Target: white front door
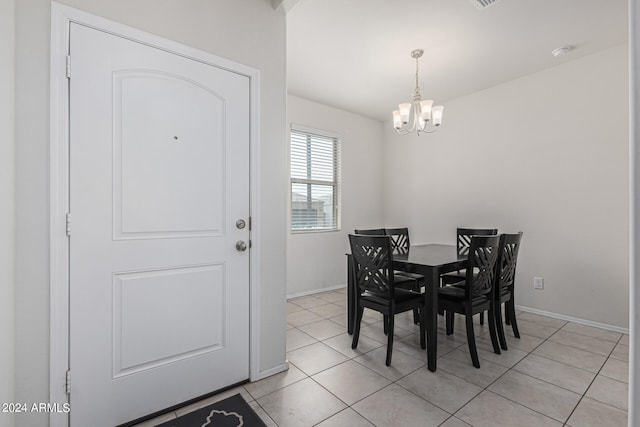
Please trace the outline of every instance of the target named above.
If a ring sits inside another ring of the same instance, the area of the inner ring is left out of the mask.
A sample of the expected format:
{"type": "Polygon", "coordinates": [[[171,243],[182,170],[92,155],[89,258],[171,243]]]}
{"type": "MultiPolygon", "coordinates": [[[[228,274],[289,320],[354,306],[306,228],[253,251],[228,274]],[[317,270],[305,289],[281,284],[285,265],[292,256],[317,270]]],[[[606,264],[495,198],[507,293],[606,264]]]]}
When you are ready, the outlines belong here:
{"type": "Polygon", "coordinates": [[[249,78],[223,69],[78,24],[70,24],[70,314],[71,426],[113,427],[249,378],[249,250],[236,249],[236,242],[249,243],[249,78]],[[236,225],[242,219],[247,226],[236,225]]]}

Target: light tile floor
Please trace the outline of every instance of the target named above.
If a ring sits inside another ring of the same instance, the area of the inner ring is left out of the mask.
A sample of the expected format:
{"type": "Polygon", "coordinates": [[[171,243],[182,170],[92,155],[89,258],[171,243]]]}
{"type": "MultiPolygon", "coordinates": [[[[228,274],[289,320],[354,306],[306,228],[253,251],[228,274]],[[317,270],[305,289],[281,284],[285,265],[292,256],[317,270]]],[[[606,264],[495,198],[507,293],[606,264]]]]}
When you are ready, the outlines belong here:
{"type": "Polygon", "coordinates": [[[385,366],[386,338],[382,331],[381,314],[365,310],[358,349],[351,349],[351,336],[346,334],[346,290],[341,289],[287,301],[287,355],[290,365],[289,370],[257,382],[238,387],[138,426],[150,427],[239,392],[268,426],[350,426],[523,426],[627,426],[628,362],[628,336],[618,333],[524,312],[516,314],[522,338],[516,339],[508,325],[505,330],[509,349],[498,355],[493,353],[487,326],[475,325],[481,368],[472,367],[467,345],[463,318],[458,319],[453,336],[444,335],[444,322],[440,318],[438,344],[438,369],[434,374],[426,369],[426,352],[419,347],[418,327],[413,324],[411,312],[397,316],[392,366],[385,366]]]}

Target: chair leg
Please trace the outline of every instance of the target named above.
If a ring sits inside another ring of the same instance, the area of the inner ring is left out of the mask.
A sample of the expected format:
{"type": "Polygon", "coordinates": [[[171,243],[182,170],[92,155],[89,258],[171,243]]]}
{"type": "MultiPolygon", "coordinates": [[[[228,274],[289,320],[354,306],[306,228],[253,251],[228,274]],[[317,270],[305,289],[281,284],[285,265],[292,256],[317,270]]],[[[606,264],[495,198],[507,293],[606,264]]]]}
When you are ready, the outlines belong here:
{"type": "Polygon", "coordinates": [[[502,304],[497,304],[497,308],[495,310],[495,322],[498,336],[501,349],[504,350],[508,350],[508,349],[504,332],[504,329],[502,321],[502,304]]]}
{"type": "Polygon", "coordinates": [[[452,310],[447,310],[446,312],[445,310],[446,326],[446,335],[450,335],[453,334],[454,330],[454,324],[455,314],[452,310]]]}
{"type": "Polygon", "coordinates": [[[383,315],[383,331],[386,336],[388,333],[388,317],[387,315],[383,315]]]}
{"type": "Polygon", "coordinates": [[[474,334],[473,317],[470,313],[465,315],[466,321],[466,329],[468,344],[469,349],[472,360],[473,366],[480,369],[480,365],[478,357],[474,334]]]}
{"type": "Polygon", "coordinates": [[[355,322],[352,341],[352,349],[356,349],[358,344],[360,329],[361,322],[363,315],[364,307],[358,307],[357,318],[356,316],[355,322]]]}
{"type": "MultiPolygon", "coordinates": [[[[420,314],[418,309],[414,309],[413,312],[414,324],[418,324],[420,320],[420,314]]],[[[414,291],[418,293],[421,293],[421,287],[417,281],[414,287],[414,291]]]]}
{"type": "Polygon", "coordinates": [[[419,310],[420,314],[420,345],[422,349],[425,349],[426,347],[425,333],[426,329],[426,306],[421,306],[423,307],[419,310]]]}
{"type": "Polygon", "coordinates": [[[480,313],[480,317],[479,319],[480,325],[484,325],[484,312],[482,312],[480,313]]]}
{"type": "Polygon", "coordinates": [[[496,328],[495,309],[495,303],[491,302],[490,308],[489,310],[488,317],[490,332],[491,339],[494,351],[497,354],[501,354],[501,352],[498,340],[496,328]]]}
{"type": "Polygon", "coordinates": [[[395,315],[391,314],[388,317],[388,340],[387,347],[386,362],[386,366],[390,366],[391,362],[393,345],[394,329],[394,316],[395,315]]]}
{"type": "Polygon", "coordinates": [[[517,324],[515,312],[515,304],[513,298],[508,302],[507,301],[507,305],[509,308],[509,313],[511,324],[513,331],[514,335],[516,338],[520,338],[520,336],[517,324]]]}
{"type": "Polygon", "coordinates": [[[505,305],[505,313],[504,311],[505,322],[508,326],[509,325],[511,324],[510,315],[509,311],[506,304],[505,305]]]}

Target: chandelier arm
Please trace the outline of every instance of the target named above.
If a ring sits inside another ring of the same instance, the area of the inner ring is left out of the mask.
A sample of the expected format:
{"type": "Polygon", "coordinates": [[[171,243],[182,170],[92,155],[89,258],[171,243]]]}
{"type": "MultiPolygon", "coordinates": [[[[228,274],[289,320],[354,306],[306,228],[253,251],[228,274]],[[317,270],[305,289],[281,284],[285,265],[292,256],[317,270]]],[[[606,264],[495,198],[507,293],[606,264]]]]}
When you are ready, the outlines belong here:
{"type": "Polygon", "coordinates": [[[439,126],[435,126],[431,125],[427,126],[426,122],[425,125],[425,126],[422,131],[423,132],[428,133],[432,133],[436,132],[439,128],[439,126]]]}
{"type": "Polygon", "coordinates": [[[409,133],[414,131],[415,129],[416,131],[416,125],[415,116],[414,119],[412,123],[410,128],[408,130],[409,133]]]}

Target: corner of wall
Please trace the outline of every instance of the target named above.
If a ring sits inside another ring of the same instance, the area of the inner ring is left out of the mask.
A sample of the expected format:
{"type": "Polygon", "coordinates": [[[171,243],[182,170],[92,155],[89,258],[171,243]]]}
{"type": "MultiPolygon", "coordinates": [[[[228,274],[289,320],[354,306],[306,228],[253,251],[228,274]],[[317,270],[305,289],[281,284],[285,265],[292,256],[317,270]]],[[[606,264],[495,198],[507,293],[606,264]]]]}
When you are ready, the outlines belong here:
{"type": "MultiPolygon", "coordinates": [[[[0,3],[0,57],[4,59],[0,64],[0,142],[0,197],[2,201],[0,211],[0,295],[0,358],[3,362],[0,371],[0,402],[15,402],[15,396],[15,319],[14,302],[15,296],[14,273],[14,221],[15,199],[14,155],[15,143],[14,132],[15,102],[15,0],[8,0],[0,3]]],[[[15,415],[3,413],[0,417],[0,426],[5,427],[13,426],[15,415]]]]}
{"type": "Polygon", "coordinates": [[[638,40],[640,36],[640,6],[638,0],[630,0],[629,5],[629,41],[630,113],[629,122],[630,126],[629,151],[629,157],[630,171],[629,175],[630,185],[629,197],[631,201],[630,206],[630,255],[629,259],[630,269],[629,297],[630,323],[629,370],[628,425],[633,426],[640,424],[640,339],[637,335],[640,331],[640,294],[638,287],[640,280],[640,159],[639,153],[640,147],[640,94],[638,90],[640,86],[640,44],[638,40]]]}

